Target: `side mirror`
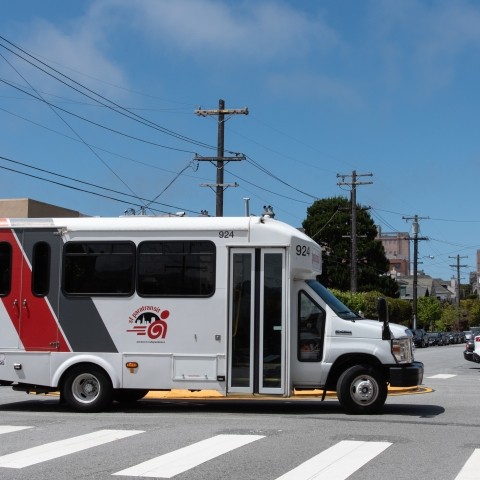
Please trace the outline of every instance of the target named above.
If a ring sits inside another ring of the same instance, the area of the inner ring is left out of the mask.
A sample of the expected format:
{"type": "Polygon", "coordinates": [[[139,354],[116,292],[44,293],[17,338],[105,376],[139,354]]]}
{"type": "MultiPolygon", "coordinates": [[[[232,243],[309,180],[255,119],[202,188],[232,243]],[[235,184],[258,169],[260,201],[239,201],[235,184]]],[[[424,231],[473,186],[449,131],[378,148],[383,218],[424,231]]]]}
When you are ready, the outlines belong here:
{"type": "Polygon", "coordinates": [[[389,327],[389,318],[388,305],[386,300],[383,296],[377,299],[377,309],[378,317],[379,321],[383,322],[382,335],[382,340],[391,340],[391,333],[389,327]]]}

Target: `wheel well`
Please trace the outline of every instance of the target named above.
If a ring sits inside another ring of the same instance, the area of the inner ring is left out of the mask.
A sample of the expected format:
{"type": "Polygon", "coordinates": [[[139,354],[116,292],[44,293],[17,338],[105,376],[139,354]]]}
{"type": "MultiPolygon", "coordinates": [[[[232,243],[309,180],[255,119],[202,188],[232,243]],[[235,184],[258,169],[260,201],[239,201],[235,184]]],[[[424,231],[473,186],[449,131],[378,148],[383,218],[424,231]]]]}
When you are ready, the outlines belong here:
{"type": "Polygon", "coordinates": [[[97,364],[88,362],[82,362],[71,365],[67,368],[60,377],[59,386],[62,390],[65,380],[72,371],[78,368],[82,368],[86,371],[93,369],[99,370],[105,374],[112,384],[112,380],[107,372],[104,368],[97,364]]]}
{"type": "Polygon", "coordinates": [[[380,367],[384,370],[382,365],[378,358],[372,355],[356,353],[358,354],[346,354],[339,357],[332,366],[329,372],[326,384],[326,389],[332,391],[336,391],[337,383],[339,377],[344,371],[353,366],[362,364],[380,367]]]}

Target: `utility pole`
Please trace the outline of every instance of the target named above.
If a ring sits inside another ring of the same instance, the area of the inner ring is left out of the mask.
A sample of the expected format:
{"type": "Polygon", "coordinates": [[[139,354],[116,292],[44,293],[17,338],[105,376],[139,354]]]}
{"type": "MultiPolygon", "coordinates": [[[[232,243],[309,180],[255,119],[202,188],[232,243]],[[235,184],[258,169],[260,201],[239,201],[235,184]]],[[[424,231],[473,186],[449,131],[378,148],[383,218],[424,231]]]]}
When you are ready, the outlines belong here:
{"type": "Polygon", "coordinates": [[[337,183],[338,186],[347,185],[351,187],[351,193],[350,197],[351,207],[351,292],[356,292],[357,290],[357,227],[356,187],[359,185],[365,185],[374,183],[372,182],[361,182],[357,181],[357,177],[373,176],[373,173],[361,174],[357,174],[355,170],[349,175],[337,174],[337,178],[342,178],[342,181],[337,183]],[[351,182],[346,182],[344,178],[351,177],[351,182]]]}
{"type": "Polygon", "coordinates": [[[224,157],[224,131],[225,115],[230,115],[241,114],[248,115],[248,108],[240,109],[225,109],[225,102],[222,98],[219,101],[219,108],[215,110],[196,109],[195,113],[200,116],[207,116],[214,115],[218,117],[217,157],[205,157],[196,155],[195,159],[199,161],[205,161],[216,162],[217,173],[216,178],[216,184],[212,185],[203,184],[203,186],[215,187],[216,195],[216,216],[221,217],[223,216],[223,191],[230,186],[239,186],[236,184],[224,184],[224,166],[226,162],[233,161],[245,160],[245,156],[238,154],[234,157],[224,157]]]}
{"type": "Polygon", "coordinates": [[[456,299],[457,309],[461,308],[460,307],[460,268],[465,268],[469,265],[460,265],[460,259],[463,258],[469,258],[465,256],[456,255],[455,257],[450,257],[450,256],[447,258],[456,258],[457,262],[456,261],[456,265],[449,265],[452,267],[456,267],[457,271],[457,276],[456,295],[456,299]]]}
{"type": "Polygon", "coordinates": [[[428,237],[419,237],[419,219],[427,219],[430,217],[420,217],[416,215],[413,217],[401,217],[407,221],[413,220],[412,224],[413,228],[414,255],[413,272],[413,300],[412,311],[413,315],[412,328],[414,331],[417,327],[417,297],[418,275],[418,240],[428,240],[428,237]]]}

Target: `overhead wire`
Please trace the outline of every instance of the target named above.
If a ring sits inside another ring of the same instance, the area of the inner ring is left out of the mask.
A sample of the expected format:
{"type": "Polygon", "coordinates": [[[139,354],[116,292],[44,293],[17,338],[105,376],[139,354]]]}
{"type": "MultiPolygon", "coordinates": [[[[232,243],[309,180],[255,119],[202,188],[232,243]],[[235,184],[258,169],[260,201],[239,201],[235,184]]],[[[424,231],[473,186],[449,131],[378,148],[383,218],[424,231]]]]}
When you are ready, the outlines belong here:
{"type": "MultiPolygon", "coordinates": [[[[113,193],[143,201],[153,203],[178,210],[187,211],[197,214],[201,214],[201,212],[156,201],[123,192],[103,186],[97,185],[93,183],[81,180],[68,176],[56,173],[49,170],[34,166],[27,163],[14,160],[4,156],[0,156],[0,160],[1,160],[28,168],[39,172],[46,173],[50,175],[96,188],[113,193]]],[[[9,171],[57,185],[71,189],[110,199],[124,203],[132,204],[133,203],[116,198],[70,185],[17,170],[0,165],[1,169],[9,171]]],[[[156,210],[162,213],[171,213],[166,211],[156,210]]],[[[144,204],[134,204],[141,208],[144,204]]]]}
{"type": "MultiPolygon", "coordinates": [[[[199,142],[160,126],[149,120],[134,113],[83,85],[42,61],[7,39],[0,35],[0,39],[17,49],[35,61],[46,67],[96,96],[115,106],[115,108],[97,99],[73,86],[42,68],[33,62],[4,45],[0,43],[1,46],[23,60],[82,95],[103,106],[128,117],[134,119],[147,126],[158,128],[164,133],[171,135],[178,139],[186,141],[192,141],[197,146],[201,146],[205,148],[215,148],[203,142],[199,142]]],[[[2,79],[0,80],[27,95],[44,102],[52,108],[57,109],[99,127],[128,138],[164,148],[194,154],[195,152],[168,146],[156,143],[127,134],[90,120],[84,117],[49,102],[45,98],[33,95],[8,81],[2,79]]],[[[293,186],[270,172],[250,157],[248,161],[254,166],[286,186],[293,189],[298,192],[311,198],[316,199],[318,198],[293,186]]],[[[270,193],[276,194],[272,190],[270,193]]]]}
{"type": "MultiPolygon", "coordinates": [[[[124,179],[120,177],[117,173],[96,151],[91,148],[88,144],[68,122],[57,112],[49,102],[46,102],[49,107],[57,116],[74,134],[89,150],[122,184],[136,196],[135,192],[133,190],[124,179]]],[[[0,55],[11,68],[34,90],[41,100],[46,101],[35,89],[31,84],[4,56],[1,52],[0,55]]]]}
{"type": "Polygon", "coordinates": [[[33,62],[27,59],[10,48],[0,43],[0,46],[9,51],[26,62],[70,88],[92,100],[118,113],[143,124],[175,138],[203,148],[212,149],[216,149],[216,147],[191,138],[159,125],[154,122],[131,111],[80,83],[32,55],[17,45],[0,35],[0,40],[2,40],[42,65],[90,93],[111,104],[109,105],[97,99],[73,86],[40,67],[33,62]],[[115,108],[111,106],[112,104],[115,108]]]}
{"type": "Polygon", "coordinates": [[[94,121],[72,112],[49,102],[41,97],[38,97],[12,84],[4,79],[0,78],[0,82],[5,83],[22,92],[30,96],[39,101],[43,102],[52,107],[86,122],[111,132],[130,139],[147,144],[154,146],[185,153],[195,154],[195,151],[182,149],[177,148],[168,146],[134,136],[117,130],[106,126],[94,121]]]}

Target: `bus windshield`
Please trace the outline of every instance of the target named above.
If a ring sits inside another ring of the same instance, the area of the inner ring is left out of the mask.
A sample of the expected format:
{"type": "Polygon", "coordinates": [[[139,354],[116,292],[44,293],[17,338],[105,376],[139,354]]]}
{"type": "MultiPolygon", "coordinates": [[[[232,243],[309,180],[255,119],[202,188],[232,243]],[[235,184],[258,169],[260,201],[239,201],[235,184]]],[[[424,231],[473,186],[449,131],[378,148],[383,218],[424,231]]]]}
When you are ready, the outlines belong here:
{"type": "Polygon", "coordinates": [[[337,316],[343,319],[350,320],[361,319],[362,317],[351,310],[338,299],[326,288],[322,284],[315,280],[305,280],[306,282],[322,299],[334,312],[337,316]]]}

